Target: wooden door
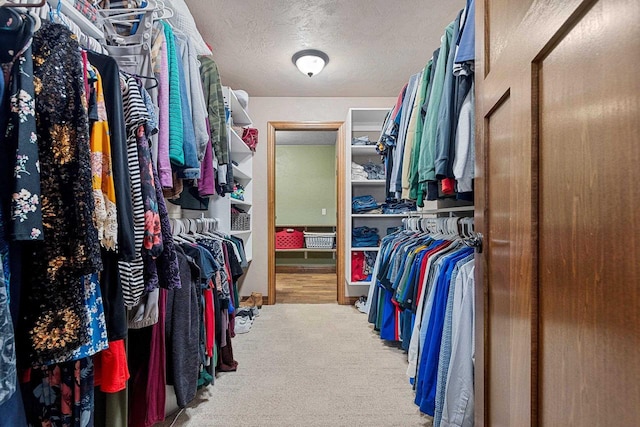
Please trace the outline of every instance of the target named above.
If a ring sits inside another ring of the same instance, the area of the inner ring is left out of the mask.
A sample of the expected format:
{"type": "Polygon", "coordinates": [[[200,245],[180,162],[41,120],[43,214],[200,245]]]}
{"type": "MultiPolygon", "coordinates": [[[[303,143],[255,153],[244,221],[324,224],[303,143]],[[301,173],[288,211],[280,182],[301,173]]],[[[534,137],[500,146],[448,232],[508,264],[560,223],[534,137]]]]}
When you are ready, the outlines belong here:
{"type": "Polygon", "coordinates": [[[487,426],[640,426],[640,23],[640,0],[476,0],[477,174],[476,227],[484,234],[485,250],[479,257],[477,275],[476,423],[487,426]]]}

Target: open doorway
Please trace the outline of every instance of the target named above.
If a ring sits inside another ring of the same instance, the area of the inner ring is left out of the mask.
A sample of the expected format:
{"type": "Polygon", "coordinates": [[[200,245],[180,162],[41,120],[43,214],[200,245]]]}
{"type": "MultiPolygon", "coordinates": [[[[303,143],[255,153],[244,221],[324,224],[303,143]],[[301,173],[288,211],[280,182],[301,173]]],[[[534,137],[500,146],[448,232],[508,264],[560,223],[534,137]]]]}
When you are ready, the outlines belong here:
{"type": "Polygon", "coordinates": [[[344,258],[342,240],[344,201],[344,135],[342,122],[317,123],[299,122],[268,122],[268,238],[269,254],[268,303],[344,303],[344,277],[344,258]]]}

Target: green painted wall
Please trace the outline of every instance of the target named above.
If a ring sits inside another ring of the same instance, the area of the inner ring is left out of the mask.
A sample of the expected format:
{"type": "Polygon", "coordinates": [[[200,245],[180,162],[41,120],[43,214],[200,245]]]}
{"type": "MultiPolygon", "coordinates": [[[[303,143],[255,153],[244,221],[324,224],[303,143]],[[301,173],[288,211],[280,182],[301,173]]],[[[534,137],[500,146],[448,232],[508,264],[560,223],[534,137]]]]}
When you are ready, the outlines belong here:
{"type": "Polygon", "coordinates": [[[334,145],[278,145],[276,149],[276,225],[336,225],[336,175],[335,168],[336,154],[334,145]],[[326,209],[326,215],[322,215],[322,208],[326,209]]]}

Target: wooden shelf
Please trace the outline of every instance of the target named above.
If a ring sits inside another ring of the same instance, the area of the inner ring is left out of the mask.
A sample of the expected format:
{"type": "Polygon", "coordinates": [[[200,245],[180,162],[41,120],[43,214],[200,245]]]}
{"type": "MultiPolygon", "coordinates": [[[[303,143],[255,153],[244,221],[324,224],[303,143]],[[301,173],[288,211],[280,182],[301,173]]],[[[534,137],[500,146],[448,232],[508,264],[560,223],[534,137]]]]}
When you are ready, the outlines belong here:
{"type": "Polygon", "coordinates": [[[234,236],[238,236],[242,235],[251,234],[252,232],[252,230],[231,230],[230,233],[230,235],[234,236]]]}

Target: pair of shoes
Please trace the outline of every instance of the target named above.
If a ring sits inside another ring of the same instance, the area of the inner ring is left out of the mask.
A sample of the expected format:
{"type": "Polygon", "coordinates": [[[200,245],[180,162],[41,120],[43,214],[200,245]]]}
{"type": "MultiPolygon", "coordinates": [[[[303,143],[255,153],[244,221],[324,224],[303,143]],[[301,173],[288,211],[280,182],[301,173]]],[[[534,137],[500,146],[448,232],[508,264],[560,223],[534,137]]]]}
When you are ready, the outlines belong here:
{"type": "Polygon", "coordinates": [[[362,296],[356,301],[355,306],[360,312],[365,313],[366,313],[366,309],[367,297],[363,296],[362,296]]]}
{"type": "Polygon", "coordinates": [[[263,304],[262,299],[262,294],[257,292],[252,292],[251,296],[250,296],[239,304],[240,307],[254,307],[261,308],[263,304]]]}

